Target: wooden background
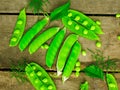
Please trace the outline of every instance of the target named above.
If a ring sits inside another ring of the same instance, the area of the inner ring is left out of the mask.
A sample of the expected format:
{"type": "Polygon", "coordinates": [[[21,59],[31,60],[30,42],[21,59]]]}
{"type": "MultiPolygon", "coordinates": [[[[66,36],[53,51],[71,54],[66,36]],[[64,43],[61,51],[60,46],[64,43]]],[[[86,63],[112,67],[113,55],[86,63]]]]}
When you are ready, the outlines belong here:
{"type": "MultiPolygon", "coordinates": [[[[11,75],[10,70],[10,62],[11,60],[15,62],[17,62],[23,58],[26,58],[28,62],[29,62],[33,61],[38,63],[42,66],[51,74],[56,73],[56,70],[55,65],[50,69],[46,67],[45,62],[45,56],[46,50],[39,49],[35,54],[31,55],[29,55],[28,50],[27,48],[23,53],[19,51],[18,47],[14,47],[14,48],[9,47],[9,43],[10,37],[12,33],[20,10],[28,5],[27,0],[0,0],[0,90],[27,90],[35,90],[31,84],[30,83],[20,84],[19,84],[15,78],[10,78],[11,75]]],[[[102,47],[99,49],[103,51],[103,52],[105,56],[109,56],[113,59],[114,58],[118,60],[119,63],[120,59],[120,41],[118,40],[117,39],[117,35],[120,34],[120,20],[119,18],[115,18],[115,14],[120,12],[120,0],[71,0],[71,9],[75,9],[82,12],[86,14],[94,20],[100,20],[102,24],[101,27],[103,30],[105,34],[104,35],[100,35],[102,44],[102,47]]],[[[106,82],[98,79],[87,77],[84,73],[80,73],[82,74],[77,78],[76,78],[73,73],[72,76],[63,84],[62,85],[61,77],[56,78],[52,77],[57,87],[57,90],[79,90],[79,86],[82,82],[86,80],[89,82],[90,86],[89,90],[108,90],[107,87],[106,82]]],[[[37,15],[33,15],[30,10],[27,9],[27,22],[25,30],[26,31],[39,19],[37,18],[41,19],[43,17],[42,15],[38,17],[37,15]]],[[[79,38],[80,43],[81,43],[83,48],[86,49],[88,48],[93,50],[98,49],[95,45],[95,41],[91,41],[84,38],[79,38]]],[[[83,68],[91,62],[92,62],[91,55],[91,54],[88,50],[87,52],[87,56],[83,57],[85,56],[80,55],[79,59],[81,62],[81,68],[83,68]]],[[[52,11],[55,8],[65,3],[68,0],[48,0],[50,1],[50,5],[48,5],[48,12],[52,11]]],[[[110,70],[109,73],[113,73],[114,72],[115,77],[116,77],[119,89],[120,89],[120,72],[119,74],[120,69],[120,65],[118,65],[117,70],[113,71],[114,70],[110,70]]],[[[62,27],[61,21],[55,21],[51,23],[48,27],[56,25],[62,27]]],[[[107,72],[106,70],[105,73],[107,72]]]]}

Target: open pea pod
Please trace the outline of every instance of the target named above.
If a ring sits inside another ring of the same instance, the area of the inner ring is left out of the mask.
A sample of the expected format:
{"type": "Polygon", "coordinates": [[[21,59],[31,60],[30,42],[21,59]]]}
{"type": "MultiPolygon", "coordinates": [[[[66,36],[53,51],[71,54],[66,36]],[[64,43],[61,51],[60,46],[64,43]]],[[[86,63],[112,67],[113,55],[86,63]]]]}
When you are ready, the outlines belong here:
{"type": "Polygon", "coordinates": [[[118,89],[117,83],[113,75],[111,74],[106,74],[106,78],[108,86],[108,90],[118,90],[118,89]]]}
{"type": "Polygon", "coordinates": [[[75,21],[68,17],[64,17],[63,19],[62,17],[62,21],[66,28],[67,28],[71,31],[76,34],[78,34],[78,35],[91,40],[99,40],[99,38],[95,33],[90,30],[87,29],[75,21]]]}
{"type": "Polygon", "coordinates": [[[97,34],[103,34],[103,32],[98,24],[95,24],[97,23],[92,20],[92,19],[80,12],[75,10],[68,10],[68,17],[75,21],[83,26],[87,29],[92,31],[97,34]]]}
{"type": "Polygon", "coordinates": [[[28,78],[32,84],[36,89],[37,90],[56,90],[56,87],[53,81],[45,70],[39,65],[35,63],[31,63],[27,65],[25,69],[26,74],[28,78]]]}

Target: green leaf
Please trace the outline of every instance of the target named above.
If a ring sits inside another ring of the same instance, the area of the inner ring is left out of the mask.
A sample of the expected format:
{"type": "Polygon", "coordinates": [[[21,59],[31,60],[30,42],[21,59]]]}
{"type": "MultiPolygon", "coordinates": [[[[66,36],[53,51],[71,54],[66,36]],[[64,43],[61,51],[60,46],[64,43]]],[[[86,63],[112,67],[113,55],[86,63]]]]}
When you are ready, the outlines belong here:
{"type": "Polygon", "coordinates": [[[80,90],[88,90],[89,86],[88,82],[86,80],[86,82],[80,85],[80,90]]]}
{"type": "Polygon", "coordinates": [[[70,7],[70,0],[67,2],[67,3],[53,10],[50,15],[50,19],[51,21],[55,20],[60,19],[65,16],[67,15],[69,7],[70,7]]]}
{"type": "Polygon", "coordinates": [[[84,71],[86,75],[87,75],[94,78],[99,78],[103,80],[104,80],[104,74],[102,70],[97,66],[93,65],[89,65],[91,66],[87,66],[87,67],[81,71],[84,71]]]}

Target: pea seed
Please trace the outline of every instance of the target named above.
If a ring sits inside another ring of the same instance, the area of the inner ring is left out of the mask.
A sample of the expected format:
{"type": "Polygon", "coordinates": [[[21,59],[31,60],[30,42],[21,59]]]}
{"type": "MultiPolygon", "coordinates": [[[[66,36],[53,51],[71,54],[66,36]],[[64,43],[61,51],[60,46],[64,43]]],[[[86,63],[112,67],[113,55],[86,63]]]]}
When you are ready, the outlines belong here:
{"type": "Polygon", "coordinates": [[[76,16],[75,19],[75,21],[79,21],[80,20],[80,16],[76,16]]]}
{"type": "Polygon", "coordinates": [[[97,41],[96,43],[96,47],[100,48],[102,46],[101,43],[102,42],[97,41]]]}
{"type": "Polygon", "coordinates": [[[42,44],[41,48],[44,49],[44,46],[42,44]]]}
{"type": "Polygon", "coordinates": [[[44,47],[46,49],[50,48],[49,47],[49,45],[45,44],[44,47]]]}
{"type": "Polygon", "coordinates": [[[78,72],[76,72],[75,75],[77,77],[81,74],[78,72]]]}
{"type": "Polygon", "coordinates": [[[70,19],[68,22],[68,25],[72,25],[72,21],[70,19]]]}
{"type": "Polygon", "coordinates": [[[79,28],[79,25],[76,25],[75,28],[77,30],[79,30],[80,26],[79,28]]]}
{"type": "Polygon", "coordinates": [[[33,77],[34,75],[33,71],[31,74],[30,72],[30,76],[33,77]]]}
{"type": "Polygon", "coordinates": [[[120,18],[120,14],[116,14],[116,18],[120,18]]]}
{"type": "Polygon", "coordinates": [[[83,57],[84,56],[86,56],[86,51],[84,49],[82,52],[83,57]]]}
{"type": "Polygon", "coordinates": [[[21,24],[19,25],[23,24],[23,21],[22,20],[18,20],[17,24],[21,24]]]}
{"type": "Polygon", "coordinates": [[[16,30],[15,29],[14,34],[19,34],[20,32],[20,30],[16,30]]]}
{"type": "Polygon", "coordinates": [[[39,83],[39,79],[36,79],[35,82],[36,84],[39,83]]]}
{"type": "Polygon", "coordinates": [[[80,63],[79,60],[76,64],[76,66],[80,66],[80,63]]]}
{"type": "Polygon", "coordinates": [[[72,15],[72,13],[68,13],[68,17],[71,17],[72,15]]]}
{"type": "Polygon", "coordinates": [[[101,22],[100,21],[96,21],[97,26],[98,25],[101,25],[101,22]]]}
{"type": "Polygon", "coordinates": [[[118,40],[120,40],[120,35],[117,36],[118,40]]]}
{"type": "Polygon", "coordinates": [[[35,70],[37,68],[34,66],[32,66],[33,70],[35,70]]]}
{"type": "Polygon", "coordinates": [[[95,30],[95,26],[91,26],[90,30],[95,30]]]}
{"type": "Polygon", "coordinates": [[[16,42],[18,40],[16,39],[18,38],[14,37],[10,40],[16,42]]]}
{"type": "Polygon", "coordinates": [[[80,67],[76,67],[75,69],[78,73],[80,71],[80,67]]]}
{"type": "Polygon", "coordinates": [[[40,72],[39,70],[37,73],[38,76],[41,76],[42,74],[41,70],[40,72]]]}
{"type": "Polygon", "coordinates": [[[83,32],[83,34],[88,34],[88,30],[85,29],[83,32]]]}
{"type": "Polygon", "coordinates": [[[53,87],[54,86],[50,85],[48,87],[49,90],[53,89],[53,87]]]}
{"type": "Polygon", "coordinates": [[[88,21],[84,21],[82,24],[86,26],[88,23],[88,21]]]}
{"type": "Polygon", "coordinates": [[[107,85],[111,86],[109,87],[114,87],[115,88],[116,87],[115,84],[111,83],[107,85]]]}
{"type": "Polygon", "coordinates": [[[44,83],[48,82],[48,80],[49,79],[45,78],[42,80],[44,83]]]}

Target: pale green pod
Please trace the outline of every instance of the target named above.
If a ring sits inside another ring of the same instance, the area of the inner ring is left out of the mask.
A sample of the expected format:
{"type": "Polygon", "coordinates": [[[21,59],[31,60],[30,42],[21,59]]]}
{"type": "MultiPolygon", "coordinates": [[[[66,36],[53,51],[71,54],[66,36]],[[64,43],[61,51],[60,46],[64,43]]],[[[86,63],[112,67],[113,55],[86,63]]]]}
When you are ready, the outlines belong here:
{"type": "Polygon", "coordinates": [[[57,55],[57,53],[62,43],[66,33],[66,28],[63,28],[62,30],[57,33],[50,45],[49,49],[47,50],[46,57],[46,64],[48,67],[52,67],[52,66],[57,55]]]}
{"type": "MultiPolygon", "coordinates": [[[[73,70],[75,66],[81,51],[81,46],[78,41],[73,45],[73,46],[67,61],[63,71],[62,79],[64,83],[66,79],[67,80],[70,76],[72,72],[72,70],[73,70]]],[[[77,70],[78,72],[78,69],[77,70]]]]}
{"type": "Polygon", "coordinates": [[[77,40],[78,38],[78,36],[74,34],[71,34],[71,36],[70,34],[64,42],[59,52],[57,62],[57,67],[56,65],[57,69],[57,74],[60,75],[61,74],[66,62],[67,58],[72,47],[77,40]]]}
{"type": "Polygon", "coordinates": [[[12,35],[10,41],[9,46],[12,47],[16,46],[19,42],[23,34],[25,28],[26,22],[26,15],[25,8],[21,10],[19,16],[18,16],[16,24],[12,35]]]}
{"type": "Polygon", "coordinates": [[[22,51],[25,49],[32,40],[43,28],[43,26],[44,28],[47,23],[48,23],[49,19],[48,17],[43,18],[45,19],[40,20],[37,22],[36,23],[36,24],[31,27],[25,34],[22,38],[19,45],[19,49],[22,51]]]}
{"type": "Polygon", "coordinates": [[[41,34],[34,40],[32,42],[29,47],[29,53],[32,54],[37,51],[42,44],[43,44],[52,37],[58,32],[60,28],[58,27],[51,27],[53,28],[49,28],[49,29],[45,31],[41,34]]]}
{"type": "Polygon", "coordinates": [[[106,74],[107,86],[108,84],[108,90],[118,90],[117,82],[116,81],[113,75],[111,74],[106,74]]]}
{"type": "Polygon", "coordinates": [[[35,63],[31,63],[27,65],[25,69],[26,74],[28,78],[32,84],[35,88],[37,90],[56,90],[56,87],[53,81],[44,69],[39,65],[35,63]]]}

